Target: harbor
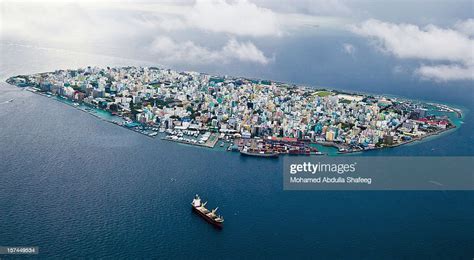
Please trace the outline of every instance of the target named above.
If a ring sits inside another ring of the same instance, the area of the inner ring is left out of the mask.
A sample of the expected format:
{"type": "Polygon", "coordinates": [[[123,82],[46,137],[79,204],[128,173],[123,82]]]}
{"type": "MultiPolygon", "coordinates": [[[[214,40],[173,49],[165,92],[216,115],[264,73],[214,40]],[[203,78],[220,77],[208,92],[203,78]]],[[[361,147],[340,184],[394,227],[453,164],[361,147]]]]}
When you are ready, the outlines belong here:
{"type": "Polygon", "coordinates": [[[167,136],[161,139],[176,142],[186,144],[194,145],[209,148],[214,148],[218,141],[219,141],[218,134],[209,132],[205,132],[204,134],[200,134],[199,131],[169,131],[167,136]]]}

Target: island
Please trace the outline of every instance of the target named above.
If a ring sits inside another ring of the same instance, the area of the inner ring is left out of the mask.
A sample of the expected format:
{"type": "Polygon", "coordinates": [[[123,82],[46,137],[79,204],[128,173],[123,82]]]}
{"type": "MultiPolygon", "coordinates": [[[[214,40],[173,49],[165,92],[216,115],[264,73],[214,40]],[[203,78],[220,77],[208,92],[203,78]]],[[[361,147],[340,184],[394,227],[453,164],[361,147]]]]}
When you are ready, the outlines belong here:
{"type": "Polygon", "coordinates": [[[378,95],[356,93],[290,84],[273,81],[226,76],[216,76],[195,72],[183,72],[157,67],[87,67],[77,69],[13,76],[7,82],[35,93],[62,101],[103,119],[153,138],[160,137],[165,140],[210,148],[219,147],[245,155],[274,158],[283,155],[322,155],[315,145],[333,146],[337,148],[339,153],[350,153],[397,146],[435,135],[456,127],[446,113],[451,113],[461,117],[462,110],[445,105],[378,95]]]}

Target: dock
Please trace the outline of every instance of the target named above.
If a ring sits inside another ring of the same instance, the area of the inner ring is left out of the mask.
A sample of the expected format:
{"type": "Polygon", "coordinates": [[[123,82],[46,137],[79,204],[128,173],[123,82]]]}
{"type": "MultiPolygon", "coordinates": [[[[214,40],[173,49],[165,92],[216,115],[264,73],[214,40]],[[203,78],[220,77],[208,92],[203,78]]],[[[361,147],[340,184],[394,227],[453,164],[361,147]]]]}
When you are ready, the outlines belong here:
{"type": "Polygon", "coordinates": [[[161,139],[164,140],[175,142],[192,145],[209,148],[214,148],[217,143],[219,140],[219,135],[216,133],[209,133],[209,136],[206,141],[201,143],[196,140],[192,139],[182,138],[178,138],[177,136],[169,135],[164,138],[161,139]]]}

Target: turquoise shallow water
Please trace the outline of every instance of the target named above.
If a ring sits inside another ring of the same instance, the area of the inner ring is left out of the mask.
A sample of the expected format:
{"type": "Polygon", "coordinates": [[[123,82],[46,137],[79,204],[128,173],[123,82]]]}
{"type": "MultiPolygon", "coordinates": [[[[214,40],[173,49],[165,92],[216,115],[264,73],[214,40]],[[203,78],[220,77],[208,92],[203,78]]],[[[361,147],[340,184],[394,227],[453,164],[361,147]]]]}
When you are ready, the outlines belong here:
{"type": "MultiPolygon", "coordinates": [[[[0,88],[0,172],[2,180],[0,184],[0,224],[1,230],[0,245],[25,245],[40,246],[40,257],[146,258],[157,257],[200,258],[363,258],[367,259],[404,258],[472,258],[474,239],[474,192],[451,192],[436,191],[348,192],[282,191],[282,159],[272,160],[244,157],[231,153],[216,151],[154,139],[105,122],[65,104],[1,83],[0,88]],[[224,230],[217,230],[192,213],[189,204],[196,192],[208,200],[211,207],[218,206],[226,221],[224,230]],[[2,103],[13,98],[12,103],[2,103]]],[[[396,148],[363,153],[364,156],[408,156],[425,155],[429,156],[474,155],[472,147],[473,120],[472,113],[466,113],[462,127],[434,139],[396,148]]],[[[7,64],[9,74],[47,70],[65,60],[47,56],[51,59],[32,60],[26,68],[20,60],[7,64]]],[[[473,106],[460,96],[460,104],[472,111],[473,106]]],[[[441,96],[439,100],[449,102],[456,98],[441,96]]]]}

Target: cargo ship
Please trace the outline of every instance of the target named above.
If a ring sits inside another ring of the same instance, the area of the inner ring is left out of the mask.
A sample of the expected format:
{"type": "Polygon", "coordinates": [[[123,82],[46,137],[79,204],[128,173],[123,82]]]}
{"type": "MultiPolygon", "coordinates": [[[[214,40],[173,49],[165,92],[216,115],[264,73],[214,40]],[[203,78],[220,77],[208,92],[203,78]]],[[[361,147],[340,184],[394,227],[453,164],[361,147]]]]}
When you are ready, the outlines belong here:
{"type": "Polygon", "coordinates": [[[216,208],[210,211],[205,207],[207,203],[207,202],[202,203],[200,197],[196,194],[191,204],[194,211],[196,212],[207,221],[217,227],[222,228],[222,227],[224,220],[222,216],[216,214],[218,208],[216,208]]]}

